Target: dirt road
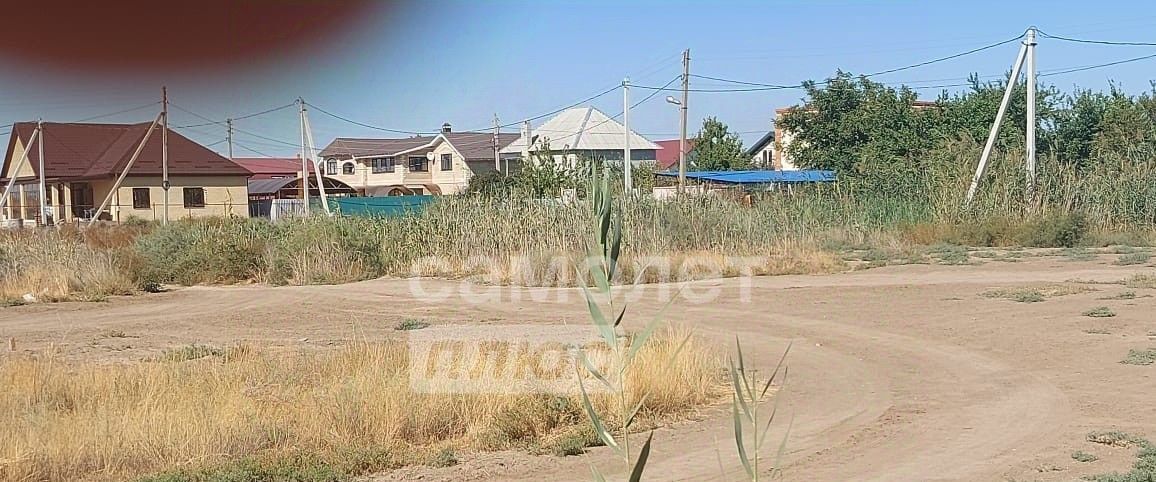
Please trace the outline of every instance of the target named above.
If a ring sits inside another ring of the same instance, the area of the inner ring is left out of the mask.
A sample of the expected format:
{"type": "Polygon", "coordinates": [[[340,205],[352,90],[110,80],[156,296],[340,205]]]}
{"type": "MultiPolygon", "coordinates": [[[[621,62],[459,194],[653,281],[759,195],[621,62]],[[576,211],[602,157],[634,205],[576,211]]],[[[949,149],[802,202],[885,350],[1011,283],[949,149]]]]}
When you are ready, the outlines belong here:
{"type": "MultiPolygon", "coordinates": [[[[1156,348],[1156,297],[1156,290],[1136,289],[1136,299],[1102,300],[1129,290],[1117,284],[1083,284],[1095,290],[1026,304],[979,295],[990,288],[1072,280],[1112,282],[1138,272],[1156,272],[1152,267],[1118,267],[1105,258],[1077,263],[1056,258],[1031,258],[1019,263],[990,262],[977,266],[900,266],[829,276],[792,276],[694,283],[692,293],[711,302],[676,301],[667,318],[673,323],[689,325],[728,348],[736,334],[757,366],[770,366],[791,340],[791,381],[785,392],[788,416],[770,437],[776,441],[793,415],[784,473],[787,480],[1074,480],[1083,475],[1128,469],[1135,450],[1093,444],[1084,439],[1089,431],[1119,429],[1156,440],[1156,367],[1120,364],[1130,349],[1156,348]],[[1080,313],[1097,306],[1109,306],[1118,316],[1092,319],[1080,313]],[[1079,449],[1101,457],[1091,464],[1074,461],[1070,455],[1079,449]]],[[[53,349],[70,358],[101,360],[136,359],[156,354],[166,347],[191,343],[229,344],[238,342],[287,347],[322,347],[357,340],[397,336],[391,327],[402,318],[420,318],[435,323],[587,323],[579,294],[573,290],[509,289],[462,299],[460,282],[424,281],[425,291],[448,290],[454,294],[441,303],[416,300],[408,280],[378,280],[342,286],[193,288],[96,304],[70,303],[0,309],[0,336],[16,338],[19,350],[53,349]]],[[[720,478],[723,466],[733,481],[739,479],[729,411],[720,407],[708,409],[697,419],[656,433],[648,480],[711,480],[720,478]]],[[[614,473],[615,463],[605,450],[594,449],[586,456],[564,458],[507,453],[466,455],[458,466],[443,469],[411,468],[373,478],[387,481],[419,476],[426,480],[587,480],[591,463],[614,473]]],[[[654,292],[632,304],[633,320],[644,320],[663,305],[654,292]]]]}

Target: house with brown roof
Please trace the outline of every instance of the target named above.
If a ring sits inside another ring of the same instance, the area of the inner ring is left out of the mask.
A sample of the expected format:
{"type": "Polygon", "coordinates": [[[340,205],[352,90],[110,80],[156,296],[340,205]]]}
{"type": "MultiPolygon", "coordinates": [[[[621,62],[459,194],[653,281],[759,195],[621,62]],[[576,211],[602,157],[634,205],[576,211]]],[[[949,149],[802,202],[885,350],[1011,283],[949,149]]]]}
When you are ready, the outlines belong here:
{"type": "MultiPolygon", "coordinates": [[[[39,212],[40,147],[36,144],[28,145],[37,123],[21,122],[14,124],[0,174],[5,184],[15,177],[15,185],[2,215],[10,220],[33,220],[51,218],[57,222],[90,219],[98,214],[93,212],[112,191],[111,203],[99,217],[120,222],[134,217],[149,220],[162,220],[165,207],[162,185],[162,137],[159,129],[153,132],[118,189],[113,192],[116,179],[124,170],[152,124],[43,123],[44,176],[46,183],[47,218],[39,212]],[[16,169],[27,148],[28,161],[16,169]]],[[[169,219],[201,216],[248,215],[247,178],[252,174],[243,167],[170,129],[168,139],[169,201],[167,207],[169,219]]]]}
{"type": "MultiPolygon", "coordinates": [[[[360,194],[368,196],[420,195],[427,194],[437,195],[461,193],[465,190],[472,176],[495,169],[495,137],[493,133],[471,132],[454,132],[447,123],[438,135],[388,139],[337,138],[321,151],[325,176],[338,180],[358,190],[360,194]]],[[[499,134],[496,139],[499,150],[518,138],[518,134],[499,134]]]]}

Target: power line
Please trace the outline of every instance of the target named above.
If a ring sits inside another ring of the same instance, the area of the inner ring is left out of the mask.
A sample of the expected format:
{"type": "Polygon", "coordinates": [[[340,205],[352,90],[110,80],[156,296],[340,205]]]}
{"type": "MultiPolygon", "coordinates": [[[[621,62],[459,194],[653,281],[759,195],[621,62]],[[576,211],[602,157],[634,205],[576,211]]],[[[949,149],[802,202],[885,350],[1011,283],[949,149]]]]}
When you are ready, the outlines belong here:
{"type": "MultiPolygon", "coordinates": [[[[202,127],[212,125],[225,125],[225,121],[217,121],[191,112],[186,109],[174,105],[174,107],[193,115],[207,122],[196,124],[191,124],[179,126],[172,126],[170,127],[177,128],[202,127]]],[[[297,104],[295,102],[284,105],[232,118],[235,121],[261,116],[289,108],[293,107],[297,104]]]]}
{"type": "Polygon", "coordinates": [[[1041,36],[1052,39],[1077,43],[1123,46],[1156,46],[1156,43],[1150,42],[1115,41],[1087,39],[1082,39],[1059,36],[1049,34],[1043,31],[1037,30],[1037,31],[1041,36]]]}
{"type": "Polygon", "coordinates": [[[422,132],[401,130],[381,127],[356,121],[346,117],[335,114],[311,103],[306,102],[305,104],[320,112],[329,116],[352,124],[371,129],[381,131],[399,134],[419,135],[426,134],[433,134],[433,132],[422,132]]]}
{"type": "Polygon", "coordinates": [[[1156,54],[1147,55],[1111,62],[1100,64],[1078,67],[1070,68],[1062,70],[1057,70],[1039,74],[1040,77],[1059,75],[1096,69],[1111,66],[1134,62],[1154,58],[1156,58],[1156,54]]]}
{"type": "Polygon", "coordinates": [[[239,143],[234,140],[233,144],[236,146],[256,154],[263,157],[275,157],[257,150],[249,147],[241,143],[239,143]]]}
{"type": "Polygon", "coordinates": [[[151,107],[160,104],[160,101],[156,101],[150,103],[127,109],[121,110],[116,112],[94,116],[82,119],[74,122],[86,122],[99,119],[136,111],[151,107]]]}
{"type": "MultiPolygon", "coordinates": [[[[592,96],[563,107],[556,109],[552,111],[518,121],[498,126],[500,128],[505,128],[519,125],[523,122],[536,120],[547,117],[552,116],[564,111],[592,101],[602,97],[621,88],[620,84],[592,96]]],[[[474,129],[480,131],[494,128],[492,126],[482,129],[474,129]]]]}

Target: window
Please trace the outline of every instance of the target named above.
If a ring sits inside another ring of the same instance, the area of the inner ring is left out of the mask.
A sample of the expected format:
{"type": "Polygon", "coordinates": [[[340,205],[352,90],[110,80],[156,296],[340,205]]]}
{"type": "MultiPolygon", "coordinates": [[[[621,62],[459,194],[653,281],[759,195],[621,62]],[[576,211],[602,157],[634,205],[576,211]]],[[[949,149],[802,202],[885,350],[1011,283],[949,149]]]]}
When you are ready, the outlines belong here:
{"type": "Polygon", "coordinates": [[[414,195],[424,195],[424,189],[422,188],[413,188],[412,190],[414,195]]]}
{"type": "Polygon", "coordinates": [[[415,172],[423,172],[428,170],[428,160],[423,156],[410,156],[408,159],[409,170],[415,172]]]}
{"type": "Polygon", "coordinates": [[[342,165],[342,175],[353,175],[355,171],[355,164],[352,162],[347,162],[342,165]]]}
{"type": "Polygon", "coordinates": [[[183,190],[183,204],[185,208],[201,208],[205,207],[205,193],[204,188],[196,187],[185,187],[183,190]]]}
{"type": "Polygon", "coordinates": [[[142,188],[133,188],[132,191],[133,209],[151,209],[150,189],[146,187],[142,188]]]}
{"type": "Polygon", "coordinates": [[[327,159],[325,167],[325,173],[332,175],[338,173],[337,161],[334,159],[327,159]]]}
{"type": "Polygon", "coordinates": [[[442,154],[440,158],[441,162],[440,170],[444,171],[448,171],[452,170],[452,154],[442,154]]]}
{"type": "Polygon", "coordinates": [[[395,171],[395,161],[393,157],[386,157],[384,158],[376,158],[372,159],[372,173],[391,173],[395,171]]]}

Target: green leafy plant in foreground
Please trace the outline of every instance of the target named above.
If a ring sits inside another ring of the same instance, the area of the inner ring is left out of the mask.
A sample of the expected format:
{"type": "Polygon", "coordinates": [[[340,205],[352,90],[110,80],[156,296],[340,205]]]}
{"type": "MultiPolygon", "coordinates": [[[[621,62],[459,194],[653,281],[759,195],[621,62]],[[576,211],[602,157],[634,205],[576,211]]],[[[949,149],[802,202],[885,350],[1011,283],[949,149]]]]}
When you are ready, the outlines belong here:
{"type": "MultiPolygon", "coordinates": [[[[749,479],[758,482],[764,470],[760,468],[760,453],[765,444],[769,430],[776,417],[782,396],[776,396],[772,409],[764,424],[760,419],[759,408],[770,395],[770,391],[777,377],[782,373],[781,387],[784,383],[788,370],[782,366],[791,347],[787,347],[771,375],[763,382],[759,381],[756,370],[748,370],[742,352],[741,344],[736,337],[736,356],[730,360],[730,374],[733,388],[732,411],[734,426],[734,436],[740,460],[749,479]]],[[[793,424],[792,419],[778,447],[775,460],[770,472],[772,477],[778,473],[782,456],[793,424]]]]}
{"type": "MultiPolygon", "coordinates": [[[[653,436],[652,431],[634,459],[629,438],[630,429],[647,400],[649,394],[644,394],[635,402],[628,399],[624,378],[635,357],[660,324],[661,318],[656,316],[642,331],[629,338],[620,335],[620,326],[626,311],[626,306],[615,307],[612,293],[610,288],[621,252],[623,228],[621,211],[615,209],[606,171],[599,172],[592,167],[590,193],[596,237],[588,250],[587,271],[594,284],[595,294],[583,284],[583,290],[591,318],[600,336],[609,348],[609,369],[599,370],[584,352],[578,352],[581,362],[586,371],[609,392],[616,395],[619,425],[617,434],[613,434],[606,417],[594,409],[580,372],[578,378],[584,408],[599,439],[619,456],[630,470],[629,481],[640,481],[649,455],[653,436]],[[612,322],[605,315],[599,303],[599,295],[607,297],[611,313],[616,313],[612,322]],[[613,369],[617,373],[606,373],[613,369]]],[[[598,482],[606,480],[599,470],[591,466],[593,476],[598,482]]],[[[685,338],[674,353],[675,357],[689,338],[685,338]]]]}

